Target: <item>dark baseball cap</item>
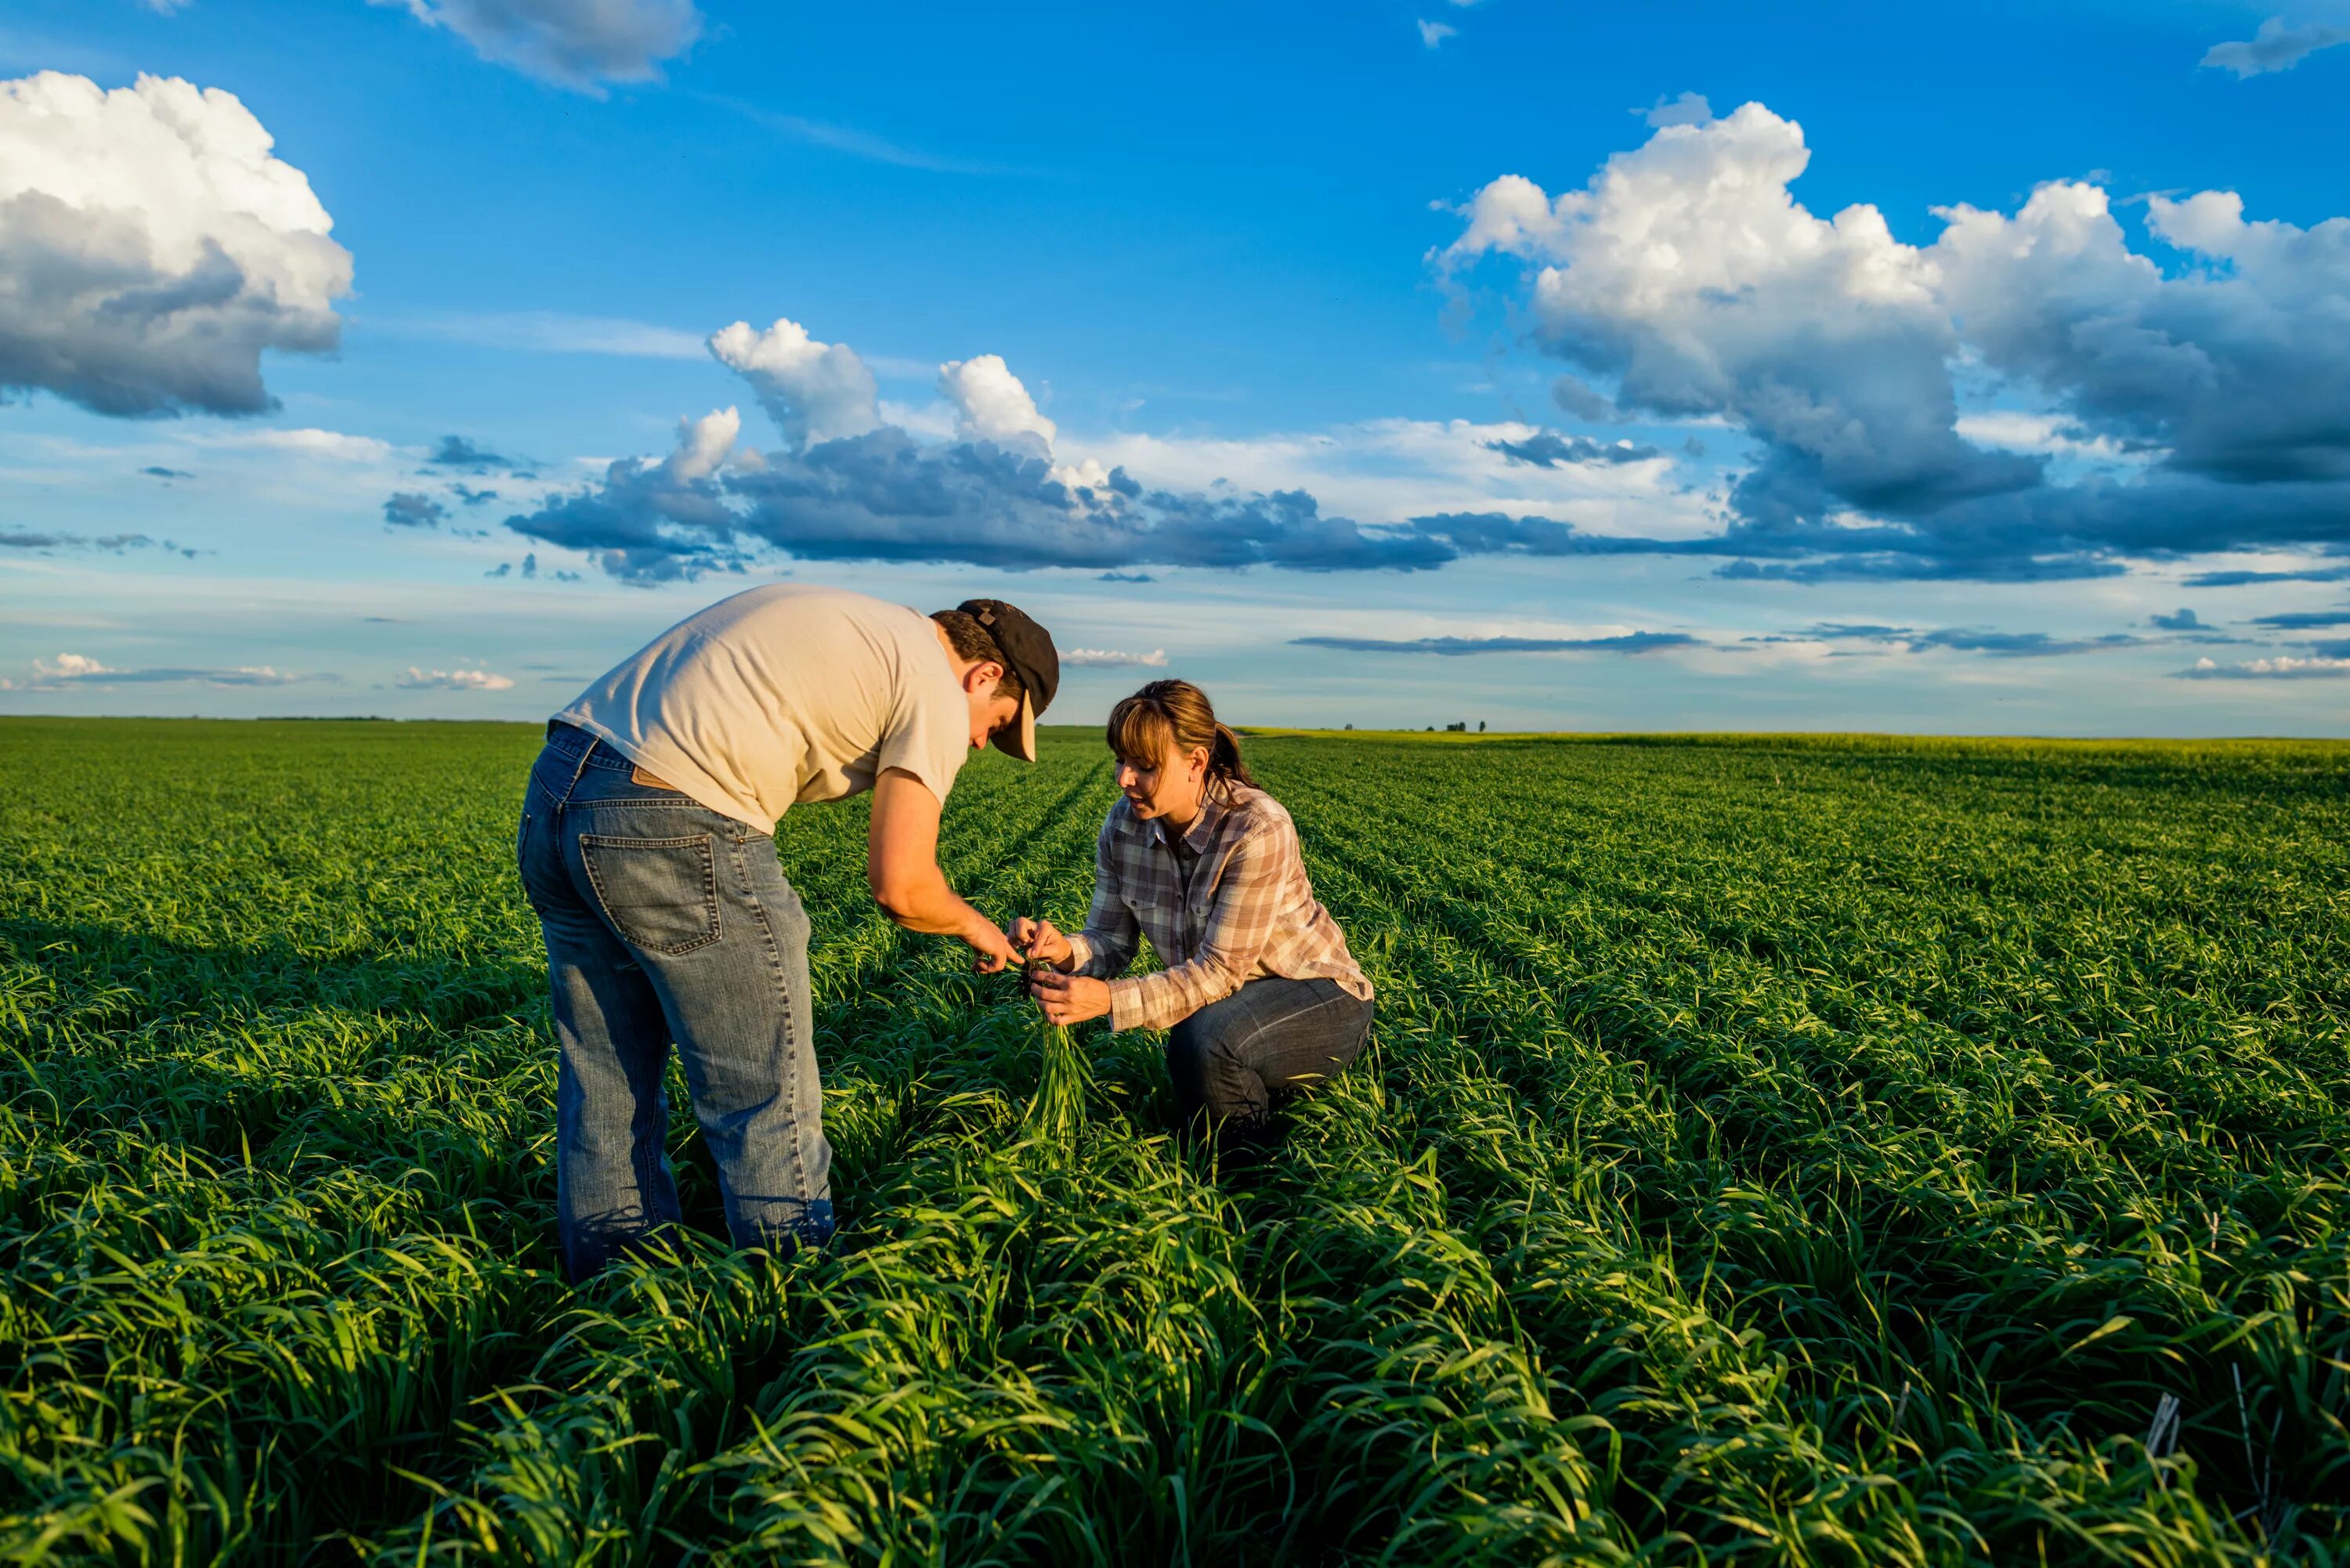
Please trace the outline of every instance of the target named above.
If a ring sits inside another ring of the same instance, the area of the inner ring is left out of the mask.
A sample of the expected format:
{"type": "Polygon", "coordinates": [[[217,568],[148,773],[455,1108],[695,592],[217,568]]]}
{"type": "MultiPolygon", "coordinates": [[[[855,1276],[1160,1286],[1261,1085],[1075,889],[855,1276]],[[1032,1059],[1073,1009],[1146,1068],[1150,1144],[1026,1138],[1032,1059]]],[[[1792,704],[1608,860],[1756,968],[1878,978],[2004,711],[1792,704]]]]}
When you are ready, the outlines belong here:
{"type": "Polygon", "coordinates": [[[1049,632],[1023,611],[1002,600],[983,598],[963,601],[956,608],[974,618],[989,633],[1011,670],[1016,674],[1026,690],[1016,719],[992,735],[991,744],[1022,761],[1035,761],[1035,717],[1048,706],[1056,691],[1059,669],[1057,651],[1049,632]]]}

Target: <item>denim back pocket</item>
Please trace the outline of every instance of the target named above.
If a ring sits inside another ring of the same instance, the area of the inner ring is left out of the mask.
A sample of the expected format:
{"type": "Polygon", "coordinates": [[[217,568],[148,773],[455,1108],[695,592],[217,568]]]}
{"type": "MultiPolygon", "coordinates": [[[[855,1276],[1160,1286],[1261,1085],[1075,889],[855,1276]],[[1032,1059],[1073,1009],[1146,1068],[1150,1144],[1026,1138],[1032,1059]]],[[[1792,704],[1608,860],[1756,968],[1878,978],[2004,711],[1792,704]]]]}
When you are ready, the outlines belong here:
{"type": "Polygon", "coordinates": [[[720,935],[714,837],[707,833],[659,838],[581,835],[578,841],[585,867],[603,914],[624,940],[642,951],[676,957],[716,941],[720,935]]]}

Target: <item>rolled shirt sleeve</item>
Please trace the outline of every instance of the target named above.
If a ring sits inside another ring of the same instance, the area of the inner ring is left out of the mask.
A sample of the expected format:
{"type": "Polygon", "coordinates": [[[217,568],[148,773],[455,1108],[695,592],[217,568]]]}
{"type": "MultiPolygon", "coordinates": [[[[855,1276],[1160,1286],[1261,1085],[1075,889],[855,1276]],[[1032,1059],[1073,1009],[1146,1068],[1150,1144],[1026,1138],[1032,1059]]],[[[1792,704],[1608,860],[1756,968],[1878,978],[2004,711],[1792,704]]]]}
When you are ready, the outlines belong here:
{"type": "Polygon", "coordinates": [[[899,769],[917,778],[943,804],[970,751],[968,709],[953,683],[918,679],[902,683],[894,694],[874,765],[874,776],[891,769],[899,769]]]}

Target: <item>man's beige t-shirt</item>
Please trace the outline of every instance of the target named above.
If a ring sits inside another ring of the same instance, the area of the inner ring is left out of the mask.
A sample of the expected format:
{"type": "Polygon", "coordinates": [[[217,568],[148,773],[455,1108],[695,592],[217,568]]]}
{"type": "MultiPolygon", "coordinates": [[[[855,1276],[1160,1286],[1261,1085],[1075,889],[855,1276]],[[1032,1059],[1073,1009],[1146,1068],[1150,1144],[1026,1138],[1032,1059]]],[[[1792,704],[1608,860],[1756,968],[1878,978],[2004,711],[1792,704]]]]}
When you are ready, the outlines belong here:
{"type": "Polygon", "coordinates": [[[767,833],[792,804],[837,799],[869,789],[881,771],[896,767],[914,775],[943,802],[970,748],[969,704],[931,620],[914,610],[842,589],[776,584],[735,594],[681,622],[598,680],[554,718],[596,736],[702,805],[767,833]]]}

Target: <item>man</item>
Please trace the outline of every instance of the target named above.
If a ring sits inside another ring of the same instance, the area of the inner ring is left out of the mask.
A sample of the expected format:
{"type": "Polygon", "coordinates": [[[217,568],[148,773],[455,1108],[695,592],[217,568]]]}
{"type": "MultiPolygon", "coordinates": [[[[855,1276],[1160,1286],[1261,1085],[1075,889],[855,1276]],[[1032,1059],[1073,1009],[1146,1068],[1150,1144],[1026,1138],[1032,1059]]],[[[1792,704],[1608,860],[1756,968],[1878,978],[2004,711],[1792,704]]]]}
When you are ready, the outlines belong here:
{"type": "Polygon", "coordinates": [[[821,1244],[834,1229],[806,963],[807,918],[777,864],[772,827],[788,807],[874,791],[867,872],[873,897],[900,927],[962,939],[990,972],[1016,957],[1000,929],[954,893],[935,861],[941,805],[966,755],[989,742],[1023,761],[1035,760],[1035,722],[1057,689],[1057,652],[1045,630],[1010,604],[981,598],[931,617],[842,589],[771,585],[731,597],[679,624],[597,681],[553,719],[526,794],[517,846],[524,886],[544,929],[560,1058],[557,1094],[558,1211],[564,1266],[577,1282],[680,1214],[664,1145],[669,1111],[662,1084],[670,1041],[677,1043],[697,1117],[717,1166],[730,1231],[738,1246],[821,1244]]]}

